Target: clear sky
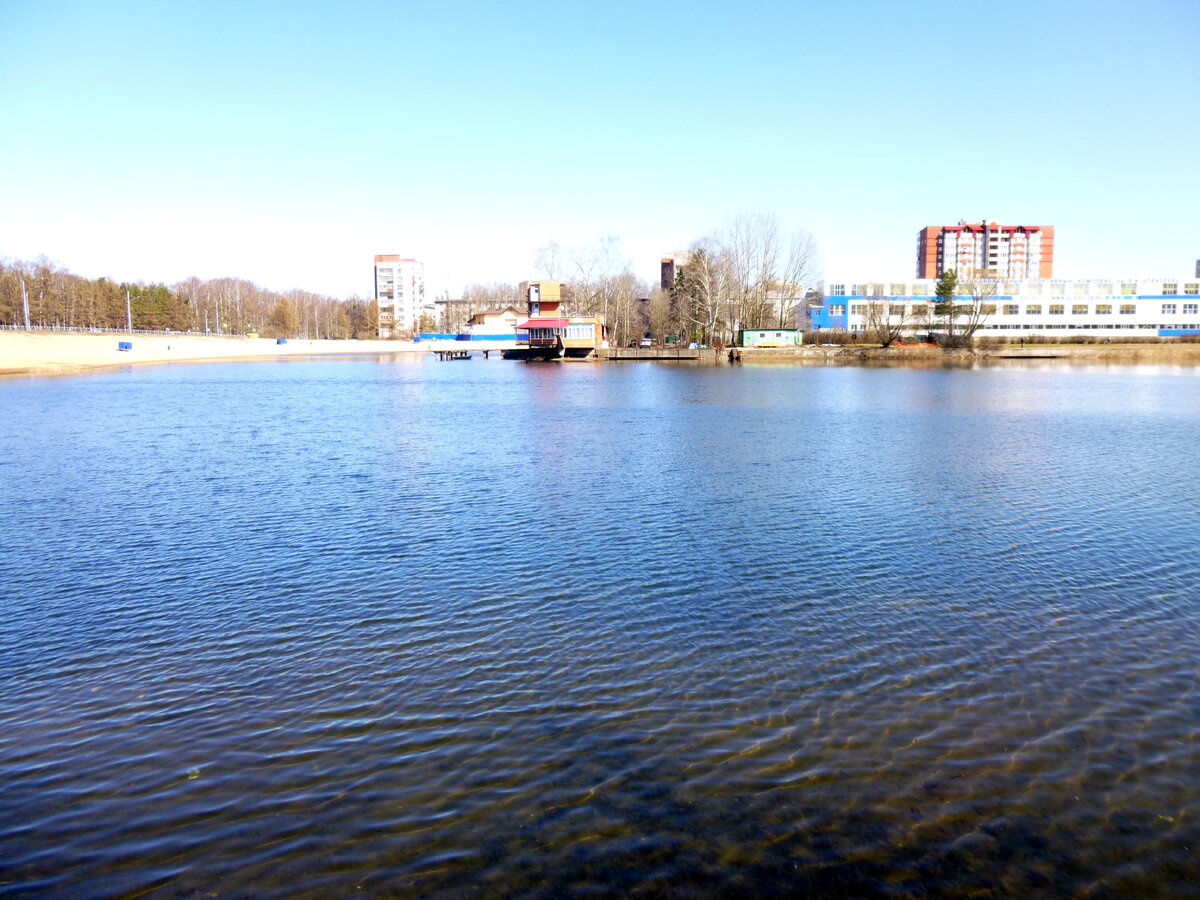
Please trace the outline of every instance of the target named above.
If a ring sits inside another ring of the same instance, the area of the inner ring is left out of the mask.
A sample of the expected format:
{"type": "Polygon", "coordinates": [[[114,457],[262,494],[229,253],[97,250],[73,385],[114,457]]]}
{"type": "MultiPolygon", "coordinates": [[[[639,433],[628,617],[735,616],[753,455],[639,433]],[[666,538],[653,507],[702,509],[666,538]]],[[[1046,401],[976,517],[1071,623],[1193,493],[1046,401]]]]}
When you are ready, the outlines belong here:
{"type": "Polygon", "coordinates": [[[239,276],[276,290],[298,287],[341,296],[369,294],[374,253],[398,253],[424,260],[431,294],[472,282],[517,281],[533,274],[535,248],[553,238],[566,247],[615,234],[641,277],[656,278],[659,258],[744,213],[769,213],[815,234],[829,275],[913,277],[917,231],[924,225],[983,220],[1056,225],[1056,277],[1187,275],[1200,255],[1200,4],[1199,0],[947,2],[627,2],[227,2],[72,2],[0,0],[0,256],[28,260],[42,254],[84,276],[153,281],[239,276]]]}

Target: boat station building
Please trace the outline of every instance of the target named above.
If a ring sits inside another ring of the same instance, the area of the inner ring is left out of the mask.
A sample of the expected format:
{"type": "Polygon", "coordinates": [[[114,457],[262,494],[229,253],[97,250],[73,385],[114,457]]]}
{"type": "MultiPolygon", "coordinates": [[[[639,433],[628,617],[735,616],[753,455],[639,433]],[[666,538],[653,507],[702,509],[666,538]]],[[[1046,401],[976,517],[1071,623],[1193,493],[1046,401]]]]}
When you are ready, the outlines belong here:
{"type": "Polygon", "coordinates": [[[535,281],[522,284],[522,289],[527,298],[528,319],[516,325],[517,351],[525,351],[524,355],[540,355],[564,357],[583,357],[591,354],[605,342],[605,317],[596,315],[572,316],[564,313],[561,283],[556,281],[535,281]]]}
{"type": "MultiPolygon", "coordinates": [[[[1034,334],[1065,336],[1075,331],[1102,337],[1145,336],[1171,336],[1200,333],[1200,277],[1137,279],[1030,279],[993,281],[994,292],[979,299],[986,314],[976,336],[1013,337],[1034,334]]],[[[867,282],[831,280],[820,283],[820,298],[806,311],[811,330],[868,331],[868,306],[885,303],[892,321],[910,322],[913,333],[928,328],[938,282],[932,278],[919,280],[867,282]]],[[[964,293],[956,302],[971,305],[977,299],[964,293]]]]}

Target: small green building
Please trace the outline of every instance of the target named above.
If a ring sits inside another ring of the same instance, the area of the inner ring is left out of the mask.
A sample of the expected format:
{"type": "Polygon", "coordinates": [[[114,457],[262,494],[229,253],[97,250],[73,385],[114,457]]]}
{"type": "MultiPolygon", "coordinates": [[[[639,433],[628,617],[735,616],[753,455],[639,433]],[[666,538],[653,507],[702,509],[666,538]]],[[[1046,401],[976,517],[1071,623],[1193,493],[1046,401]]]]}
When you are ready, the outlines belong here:
{"type": "Polygon", "coordinates": [[[802,331],[795,329],[744,329],[740,331],[741,336],[740,343],[742,347],[787,347],[798,346],[802,344],[802,331]]]}

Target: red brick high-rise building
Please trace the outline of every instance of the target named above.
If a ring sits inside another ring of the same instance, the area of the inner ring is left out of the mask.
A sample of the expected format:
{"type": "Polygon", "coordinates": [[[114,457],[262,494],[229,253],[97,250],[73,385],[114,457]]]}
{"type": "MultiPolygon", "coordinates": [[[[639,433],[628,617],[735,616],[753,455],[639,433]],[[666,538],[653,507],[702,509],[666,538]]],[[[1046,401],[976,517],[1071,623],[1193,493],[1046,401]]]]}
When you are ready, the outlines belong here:
{"type": "Polygon", "coordinates": [[[919,232],[917,255],[917,278],[939,278],[947,269],[955,269],[960,276],[967,277],[974,273],[990,272],[999,277],[1014,279],[1053,277],[1054,226],[1020,225],[1016,226],[1002,225],[994,221],[969,224],[962,220],[955,226],[927,226],[919,232]]]}

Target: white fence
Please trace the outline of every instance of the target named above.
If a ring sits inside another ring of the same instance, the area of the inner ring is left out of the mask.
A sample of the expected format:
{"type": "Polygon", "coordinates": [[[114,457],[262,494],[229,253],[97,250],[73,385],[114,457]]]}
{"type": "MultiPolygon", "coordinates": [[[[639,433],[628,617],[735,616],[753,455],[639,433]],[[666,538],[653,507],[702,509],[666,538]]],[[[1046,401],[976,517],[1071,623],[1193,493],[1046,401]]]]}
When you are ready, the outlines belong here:
{"type": "Polygon", "coordinates": [[[246,334],[220,334],[209,332],[141,329],[109,328],[74,326],[58,326],[32,325],[27,328],[22,325],[14,325],[0,324],[0,330],[9,331],[16,331],[68,333],[127,334],[194,336],[233,338],[246,338],[246,334]]]}

